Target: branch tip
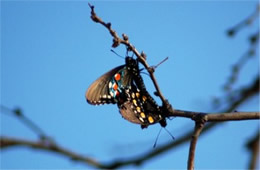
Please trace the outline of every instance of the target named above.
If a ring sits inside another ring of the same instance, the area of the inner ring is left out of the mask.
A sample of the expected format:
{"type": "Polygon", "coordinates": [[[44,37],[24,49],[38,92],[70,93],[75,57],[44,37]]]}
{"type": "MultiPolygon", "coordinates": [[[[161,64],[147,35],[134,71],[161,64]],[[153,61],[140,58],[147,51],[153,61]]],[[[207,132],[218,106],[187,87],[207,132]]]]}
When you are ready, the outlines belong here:
{"type": "Polygon", "coordinates": [[[111,29],[111,23],[109,22],[106,24],[109,29],[111,29]]]}
{"type": "Polygon", "coordinates": [[[147,55],[142,51],[141,54],[141,58],[142,56],[143,60],[146,60],[147,59],[147,55]]]}
{"type": "Polygon", "coordinates": [[[122,35],[123,39],[123,40],[128,41],[129,39],[127,35],[123,33],[122,35]]]}
{"type": "Polygon", "coordinates": [[[112,47],[115,48],[119,46],[120,44],[120,40],[116,38],[114,38],[113,41],[112,47]]]}
{"type": "Polygon", "coordinates": [[[94,6],[89,3],[88,4],[92,11],[93,9],[94,11],[94,6]]]}

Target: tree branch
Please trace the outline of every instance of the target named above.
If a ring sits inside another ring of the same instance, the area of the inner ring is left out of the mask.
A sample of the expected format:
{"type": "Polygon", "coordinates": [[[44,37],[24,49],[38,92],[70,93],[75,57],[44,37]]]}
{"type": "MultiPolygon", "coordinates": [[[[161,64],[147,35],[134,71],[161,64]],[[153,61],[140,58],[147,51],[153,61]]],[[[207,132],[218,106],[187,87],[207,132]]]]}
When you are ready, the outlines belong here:
{"type": "Polygon", "coordinates": [[[259,16],[260,9],[260,5],[258,4],[257,3],[256,8],[253,12],[253,13],[237,24],[231,28],[227,31],[227,35],[231,37],[233,36],[242,28],[251,24],[255,21],[257,21],[259,16]]]}
{"type": "Polygon", "coordinates": [[[206,122],[222,121],[226,121],[243,120],[260,119],[260,112],[241,112],[223,113],[206,113],[189,111],[179,110],[175,110],[167,116],[169,116],[169,117],[173,116],[174,117],[184,117],[189,118],[196,121],[197,117],[201,117],[201,115],[204,115],[203,119],[204,118],[206,122]]]}
{"type": "Polygon", "coordinates": [[[194,168],[195,162],[194,164],[195,156],[195,152],[197,141],[202,130],[204,126],[204,120],[203,122],[199,120],[200,121],[196,121],[194,133],[192,136],[190,146],[188,160],[187,169],[189,170],[193,170],[194,168]]]}
{"type": "Polygon", "coordinates": [[[77,153],[64,148],[48,141],[38,140],[40,141],[33,141],[15,138],[5,137],[1,136],[0,139],[0,148],[1,150],[4,149],[11,147],[17,146],[21,146],[30,147],[28,148],[43,150],[60,154],[61,155],[65,156],[71,159],[71,160],[78,161],[85,163],[94,167],[101,168],[102,168],[102,165],[98,163],[98,162],[91,158],[77,154],[77,153]]]}
{"type": "Polygon", "coordinates": [[[249,169],[257,169],[257,164],[259,161],[259,141],[260,139],[259,134],[259,130],[258,130],[253,138],[249,140],[248,144],[247,142],[247,147],[248,149],[251,153],[251,157],[249,165],[249,169]]]}
{"type": "Polygon", "coordinates": [[[17,108],[13,110],[6,107],[2,105],[0,105],[1,111],[1,113],[6,113],[10,115],[14,116],[18,119],[26,126],[35,133],[36,133],[39,138],[45,140],[43,139],[47,139],[51,140],[37,124],[31,120],[25,115],[21,109],[17,108]]]}
{"type": "Polygon", "coordinates": [[[195,117],[193,118],[195,121],[195,125],[194,134],[193,134],[191,139],[189,152],[188,163],[187,169],[192,170],[194,169],[195,161],[194,163],[195,157],[195,153],[197,141],[199,136],[201,132],[204,127],[205,122],[210,121],[227,121],[236,120],[255,119],[259,119],[260,117],[260,113],[258,112],[253,112],[249,113],[245,112],[239,112],[241,113],[236,113],[210,114],[195,114],[195,117]]]}

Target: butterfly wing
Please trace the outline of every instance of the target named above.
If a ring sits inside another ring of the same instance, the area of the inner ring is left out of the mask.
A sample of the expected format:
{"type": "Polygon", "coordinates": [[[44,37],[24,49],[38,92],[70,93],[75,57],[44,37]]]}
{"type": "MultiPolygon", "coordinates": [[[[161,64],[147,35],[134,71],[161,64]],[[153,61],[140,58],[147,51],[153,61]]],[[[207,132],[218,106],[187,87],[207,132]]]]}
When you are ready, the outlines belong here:
{"type": "MultiPolygon", "coordinates": [[[[142,94],[140,90],[139,90],[134,86],[132,84],[131,88],[125,90],[126,97],[127,97],[125,102],[121,103],[118,105],[120,113],[124,119],[125,119],[133,123],[140,124],[142,128],[145,128],[152,124],[154,124],[163,121],[164,119],[161,113],[159,106],[152,100],[148,97],[147,96],[142,94]]],[[[164,127],[166,126],[161,125],[164,127]]]]}
{"type": "Polygon", "coordinates": [[[118,98],[117,97],[119,96],[114,95],[114,93],[121,92],[126,87],[130,86],[132,81],[132,77],[131,72],[130,72],[126,69],[125,65],[121,65],[111,70],[104,74],[90,85],[85,95],[86,99],[89,104],[96,105],[112,103],[113,104],[117,103],[118,98]]]}
{"type": "Polygon", "coordinates": [[[116,73],[123,68],[124,68],[124,65],[121,65],[111,70],[104,74],[91,84],[87,91],[85,95],[86,99],[89,104],[97,105],[107,103],[115,103],[111,97],[111,100],[109,99],[110,97],[108,85],[111,80],[116,73]]]}
{"type": "Polygon", "coordinates": [[[142,123],[138,117],[138,115],[134,113],[134,109],[133,105],[131,101],[127,101],[125,102],[121,105],[119,109],[120,113],[124,119],[125,119],[133,123],[139,124],[143,124],[142,123]]]}

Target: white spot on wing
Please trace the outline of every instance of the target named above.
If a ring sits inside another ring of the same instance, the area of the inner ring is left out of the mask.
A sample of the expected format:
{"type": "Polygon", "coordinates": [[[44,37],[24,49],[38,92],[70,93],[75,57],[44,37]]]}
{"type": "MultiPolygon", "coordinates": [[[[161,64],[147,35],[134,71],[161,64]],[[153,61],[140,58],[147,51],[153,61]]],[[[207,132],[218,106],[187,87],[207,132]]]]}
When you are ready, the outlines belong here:
{"type": "Polygon", "coordinates": [[[144,122],[143,118],[139,117],[139,120],[142,122],[144,122]]]}
{"type": "Polygon", "coordinates": [[[109,83],[109,88],[113,87],[112,86],[111,80],[109,83]]]}

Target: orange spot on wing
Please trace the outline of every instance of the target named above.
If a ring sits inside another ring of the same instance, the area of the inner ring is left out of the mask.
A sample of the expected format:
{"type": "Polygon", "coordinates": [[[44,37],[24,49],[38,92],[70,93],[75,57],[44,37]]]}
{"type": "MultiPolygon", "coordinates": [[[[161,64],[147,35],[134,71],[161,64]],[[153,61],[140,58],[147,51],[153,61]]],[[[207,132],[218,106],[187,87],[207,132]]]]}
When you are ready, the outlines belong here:
{"type": "Polygon", "coordinates": [[[142,113],[141,111],[140,115],[143,119],[144,118],[146,117],[143,111],[142,113]]]}
{"type": "Polygon", "coordinates": [[[154,123],[154,119],[150,116],[148,118],[149,123],[154,123]]]}
{"type": "Polygon", "coordinates": [[[116,91],[118,88],[117,84],[114,84],[113,87],[114,90],[116,91]]]}
{"type": "Polygon", "coordinates": [[[120,80],[121,77],[120,74],[117,73],[117,75],[116,73],[114,77],[116,81],[120,80]]]}

